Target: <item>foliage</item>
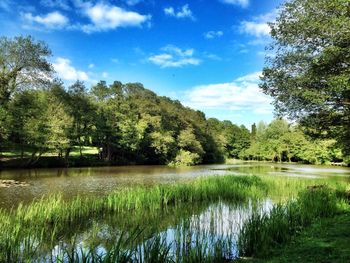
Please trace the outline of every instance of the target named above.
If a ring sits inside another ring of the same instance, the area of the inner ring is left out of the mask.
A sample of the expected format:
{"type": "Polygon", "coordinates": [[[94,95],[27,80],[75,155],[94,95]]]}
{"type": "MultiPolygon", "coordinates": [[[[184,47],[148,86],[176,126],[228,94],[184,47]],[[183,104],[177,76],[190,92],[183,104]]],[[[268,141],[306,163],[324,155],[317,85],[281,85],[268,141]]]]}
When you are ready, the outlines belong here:
{"type": "Polygon", "coordinates": [[[196,153],[192,153],[188,151],[181,149],[177,154],[175,158],[172,162],[169,163],[170,166],[190,166],[198,163],[200,158],[198,154],[196,153]]]}
{"type": "Polygon", "coordinates": [[[325,164],[332,162],[341,161],[343,157],[340,149],[336,145],[336,141],[327,139],[312,139],[306,136],[300,126],[296,125],[289,125],[284,119],[276,119],[268,125],[264,123],[259,123],[257,129],[255,138],[253,139],[250,147],[239,154],[242,159],[254,160],[283,161],[296,161],[315,164],[325,164]]]}
{"type": "Polygon", "coordinates": [[[35,42],[32,37],[21,37],[23,36],[12,39],[4,37],[0,37],[0,106],[4,106],[9,100],[14,92],[18,89],[36,86],[48,82],[52,69],[51,64],[47,61],[47,57],[51,55],[51,51],[44,42],[35,42]]]}
{"type": "Polygon", "coordinates": [[[275,98],[275,107],[280,115],[287,115],[292,119],[299,121],[303,126],[307,127],[307,132],[313,136],[335,138],[342,147],[345,154],[350,155],[350,89],[350,70],[349,66],[350,60],[350,49],[349,34],[350,22],[349,18],[350,12],[350,1],[338,0],[292,0],[286,2],[279,11],[276,21],[271,24],[271,35],[274,41],[270,47],[275,56],[267,58],[263,74],[261,87],[265,93],[275,98]]]}

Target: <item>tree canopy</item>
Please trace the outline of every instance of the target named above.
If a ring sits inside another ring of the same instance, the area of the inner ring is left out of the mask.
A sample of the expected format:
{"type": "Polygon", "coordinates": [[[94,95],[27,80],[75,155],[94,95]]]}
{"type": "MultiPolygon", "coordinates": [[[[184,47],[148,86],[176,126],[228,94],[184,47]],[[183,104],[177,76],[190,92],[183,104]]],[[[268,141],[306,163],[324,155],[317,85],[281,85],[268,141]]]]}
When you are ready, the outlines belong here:
{"type": "Polygon", "coordinates": [[[29,86],[34,87],[42,83],[47,83],[50,79],[51,74],[53,70],[51,64],[46,60],[51,54],[51,52],[47,45],[43,42],[36,42],[31,36],[25,37],[20,36],[13,39],[2,37],[0,39],[0,105],[2,105],[8,101],[11,95],[17,88],[29,86]]]}
{"type": "Polygon", "coordinates": [[[343,148],[344,153],[350,154],[350,29],[350,2],[346,0],[292,0],[285,3],[282,7],[275,22],[270,24],[273,42],[269,48],[275,55],[266,59],[266,67],[264,67],[261,87],[265,93],[275,98],[274,105],[279,115],[286,115],[290,118],[299,122],[306,127],[305,131],[314,136],[336,138],[343,148]]]}

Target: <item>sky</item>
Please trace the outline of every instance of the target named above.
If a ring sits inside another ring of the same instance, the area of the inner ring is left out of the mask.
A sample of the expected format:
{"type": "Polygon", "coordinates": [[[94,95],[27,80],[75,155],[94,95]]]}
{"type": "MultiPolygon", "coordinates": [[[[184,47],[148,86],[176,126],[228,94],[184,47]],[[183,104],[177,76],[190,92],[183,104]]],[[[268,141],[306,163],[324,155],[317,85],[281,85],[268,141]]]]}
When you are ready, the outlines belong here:
{"type": "Polygon", "coordinates": [[[23,35],[31,35],[37,40],[43,40],[48,44],[53,54],[49,59],[53,65],[57,75],[67,86],[79,79],[89,87],[101,80],[111,83],[115,80],[126,82],[138,82],[160,95],[179,100],[184,105],[204,112],[207,117],[213,117],[249,127],[252,123],[262,121],[270,122],[273,118],[272,99],[261,92],[258,87],[259,77],[263,68],[266,54],[265,48],[271,41],[267,23],[275,19],[278,8],[284,0],[170,0],[166,1],[154,0],[0,0],[0,36],[12,37],[23,35]]]}

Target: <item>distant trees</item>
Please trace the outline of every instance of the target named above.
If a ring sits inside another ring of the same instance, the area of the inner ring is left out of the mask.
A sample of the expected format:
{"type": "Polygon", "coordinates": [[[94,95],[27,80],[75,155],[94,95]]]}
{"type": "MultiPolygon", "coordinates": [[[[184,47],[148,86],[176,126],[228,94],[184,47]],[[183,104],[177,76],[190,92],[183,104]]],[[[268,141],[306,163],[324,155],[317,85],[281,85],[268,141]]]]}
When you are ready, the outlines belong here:
{"type": "Polygon", "coordinates": [[[283,5],[275,22],[271,24],[271,35],[274,41],[270,47],[275,56],[267,58],[263,74],[261,87],[265,93],[273,97],[276,110],[281,115],[287,115],[292,119],[300,123],[308,134],[320,138],[335,138],[342,147],[344,154],[350,155],[350,40],[350,2],[342,0],[293,0],[287,2],[283,5]]]}
{"type": "Polygon", "coordinates": [[[302,127],[295,125],[289,125],[284,119],[276,119],[268,125],[262,122],[257,125],[256,136],[252,141],[251,146],[240,153],[240,157],[243,159],[252,160],[263,160],[281,162],[297,161],[306,163],[321,164],[328,163],[334,161],[338,161],[342,159],[342,155],[340,149],[336,147],[336,141],[334,140],[317,139],[315,140],[307,137],[302,130],[302,127]]]}

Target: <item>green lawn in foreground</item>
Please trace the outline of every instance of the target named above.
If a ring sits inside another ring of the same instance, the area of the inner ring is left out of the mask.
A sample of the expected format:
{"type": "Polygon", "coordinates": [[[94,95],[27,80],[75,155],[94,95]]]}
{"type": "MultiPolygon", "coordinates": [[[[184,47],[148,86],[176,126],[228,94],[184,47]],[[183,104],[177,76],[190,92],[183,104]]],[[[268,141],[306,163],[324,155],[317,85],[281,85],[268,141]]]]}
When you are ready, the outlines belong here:
{"type": "Polygon", "coordinates": [[[332,218],[323,219],[319,222],[314,224],[309,228],[306,229],[289,244],[283,247],[274,250],[270,258],[264,259],[241,259],[240,262],[253,263],[260,263],[264,262],[277,263],[277,262],[300,263],[308,262],[313,263],[334,263],[346,263],[350,262],[350,210],[345,213],[338,215],[332,218]]]}

